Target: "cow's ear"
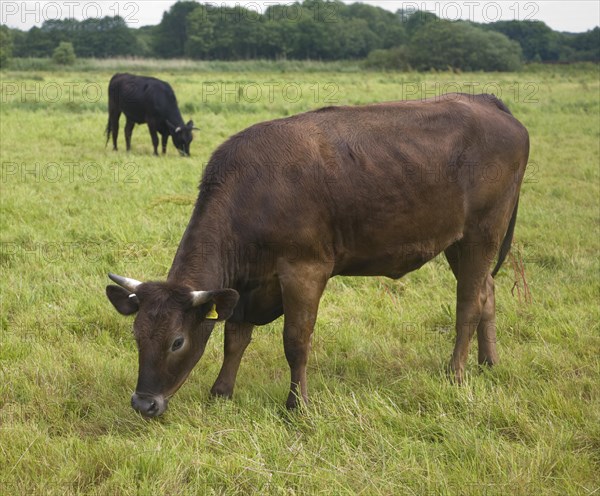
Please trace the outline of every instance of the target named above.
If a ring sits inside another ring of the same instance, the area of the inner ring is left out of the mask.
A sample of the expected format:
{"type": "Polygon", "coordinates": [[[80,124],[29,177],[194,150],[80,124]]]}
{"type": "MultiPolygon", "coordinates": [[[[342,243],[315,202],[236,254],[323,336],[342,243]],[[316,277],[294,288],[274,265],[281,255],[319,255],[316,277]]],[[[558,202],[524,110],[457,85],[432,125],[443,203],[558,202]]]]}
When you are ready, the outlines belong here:
{"type": "Polygon", "coordinates": [[[190,129],[194,127],[194,125],[193,120],[190,120],[186,125],[186,127],[190,128],[190,129]]]}
{"type": "Polygon", "coordinates": [[[220,289],[222,290],[209,291],[193,292],[192,297],[193,305],[198,307],[204,318],[208,320],[223,321],[228,319],[232,314],[239,299],[239,293],[232,289],[220,289]]]}
{"type": "MultiPolygon", "coordinates": [[[[216,320],[220,321],[227,320],[232,314],[239,299],[239,293],[232,289],[222,289],[214,292],[213,298],[214,306],[211,310],[214,310],[217,314],[216,320]]],[[[215,317],[213,313],[213,318],[215,317]]]]}
{"type": "Polygon", "coordinates": [[[106,286],[106,294],[109,300],[118,312],[124,315],[130,315],[136,313],[139,308],[139,302],[135,294],[121,287],[113,285],[106,286]]]}

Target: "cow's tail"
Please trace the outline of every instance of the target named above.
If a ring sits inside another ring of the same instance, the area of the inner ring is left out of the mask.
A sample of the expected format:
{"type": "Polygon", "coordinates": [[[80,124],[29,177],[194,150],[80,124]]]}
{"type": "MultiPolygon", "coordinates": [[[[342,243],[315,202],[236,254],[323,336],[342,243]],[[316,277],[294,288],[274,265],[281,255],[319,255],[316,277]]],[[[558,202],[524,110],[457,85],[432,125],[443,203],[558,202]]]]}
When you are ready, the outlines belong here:
{"type": "Polygon", "coordinates": [[[518,197],[509,223],[508,228],[499,251],[498,259],[497,263],[492,272],[492,277],[495,277],[497,273],[500,269],[507,256],[512,244],[513,236],[516,223],[519,200],[518,197]]]}

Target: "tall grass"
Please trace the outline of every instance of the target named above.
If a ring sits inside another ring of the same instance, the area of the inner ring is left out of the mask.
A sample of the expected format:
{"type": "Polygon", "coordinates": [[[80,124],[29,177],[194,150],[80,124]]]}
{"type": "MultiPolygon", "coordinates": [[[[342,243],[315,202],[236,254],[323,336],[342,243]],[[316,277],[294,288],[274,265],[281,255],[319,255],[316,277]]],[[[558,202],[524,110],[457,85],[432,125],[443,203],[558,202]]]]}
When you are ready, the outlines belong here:
{"type": "Polygon", "coordinates": [[[534,73],[492,74],[340,73],[325,65],[317,72],[282,73],[278,68],[230,72],[227,64],[204,71],[129,65],[127,69],[147,71],[172,83],[185,116],[191,115],[199,127],[189,160],[179,158],[171,146],[166,157],[153,158],[147,129],[135,128],[131,153],[104,148],[107,82],[116,65],[52,72],[17,68],[1,72],[0,148],[0,276],[2,280],[0,330],[0,493],[7,494],[323,494],[592,495],[600,489],[599,231],[600,89],[596,67],[543,67],[534,73]],[[466,386],[457,388],[446,380],[444,369],[453,346],[454,278],[442,257],[397,282],[381,278],[339,278],[331,281],[321,304],[308,371],[312,404],[305,415],[289,414],[282,409],[290,379],[281,343],[281,321],[257,329],[243,360],[233,401],[210,400],[208,394],[222,360],[222,329],[216,330],[202,360],[172,401],[168,413],[158,421],[143,421],[128,405],[135,384],[137,356],[129,320],[116,314],[104,296],[108,270],[144,280],[165,277],[193,206],[202,169],[213,149],[228,136],[253,123],[332,103],[353,104],[421,96],[446,89],[477,90],[494,87],[531,133],[532,153],[522,195],[513,254],[523,260],[533,303],[520,302],[513,287],[518,278],[507,263],[497,278],[497,291],[500,364],[492,370],[478,370],[472,349],[466,386]],[[303,91],[297,101],[279,91],[251,102],[243,88],[272,83],[297,85],[303,91]],[[55,102],[44,93],[57,85],[63,92],[55,102]],[[98,97],[85,96],[85,83],[101,89],[98,97]]]}
{"type": "Polygon", "coordinates": [[[362,61],[340,61],[326,62],[311,60],[251,60],[229,61],[199,61],[188,59],[157,59],[126,57],[122,58],[97,59],[93,58],[78,58],[73,66],[57,66],[50,58],[16,58],[11,60],[9,68],[13,71],[28,71],[33,70],[51,71],[55,70],[75,72],[102,71],[128,72],[139,71],[216,72],[248,72],[257,71],[280,72],[318,72],[322,71],[355,72],[362,70],[362,61]]]}
{"type": "MultiPolygon", "coordinates": [[[[72,72],[72,73],[105,71],[120,72],[150,71],[187,72],[220,72],[224,73],[265,72],[275,73],[282,72],[303,72],[307,73],[328,72],[346,73],[367,72],[378,72],[365,60],[350,60],[330,61],[308,60],[246,60],[230,61],[179,59],[158,59],[131,57],[99,59],[95,58],[78,58],[73,66],[64,66],[55,64],[51,58],[29,58],[12,58],[9,68],[12,72],[23,71],[72,72]]],[[[522,72],[545,73],[556,71],[563,73],[577,73],[598,71],[598,64],[587,62],[579,62],[554,66],[538,63],[531,63],[523,66],[522,72]]],[[[390,70],[387,72],[408,72],[398,69],[398,71],[390,70]]]]}

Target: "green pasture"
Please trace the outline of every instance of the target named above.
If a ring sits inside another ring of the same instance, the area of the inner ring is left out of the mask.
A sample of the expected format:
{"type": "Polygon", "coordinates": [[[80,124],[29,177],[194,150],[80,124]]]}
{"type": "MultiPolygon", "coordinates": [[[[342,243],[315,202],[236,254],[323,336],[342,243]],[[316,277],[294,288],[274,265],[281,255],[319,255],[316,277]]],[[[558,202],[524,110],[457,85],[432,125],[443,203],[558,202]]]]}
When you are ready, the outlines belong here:
{"type": "Polygon", "coordinates": [[[503,495],[592,495],[600,491],[600,225],[600,90],[598,66],[532,67],[521,73],[376,73],[347,64],[259,63],[252,64],[132,63],[130,70],[168,80],[175,89],[185,121],[192,117],[199,128],[191,147],[192,159],[180,158],[170,143],[166,157],[154,157],[146,125],[134,129],[132,153],[125,153],[122,117],[119,153],[105,146],[108,80],[116,70],[127,70],[127,62],[80,63],[76,68],[62,72],[22,64],[0,72],[0,207],[1,322],[0,355],[0,495],[46,494],[503,495]],[[222,325],[215,330],[204,357],[158,421],[145,421],[128,405],[137,377],[137,351],[131,333],[132,320],[118,315],[103,294],[109,271],[143,280],[165,278],[191,213],[203,167],[214,148],[230,135],[254,123],[328,105],[364,103],[427,96],[455,90],[497,93],[531,132],[531,161],[523,186],[513,254],[496,278],[500,364],[492,370],[478,370],[474,341],[465,385],[459,388],[446,380],[445,367],[454,344],[455,282],[443,256],[397,282],[383,278],[339,278],[331,280],[320,307],[309,367],[310,408],[303,414],[288,414],[283,407],[290,381],[281,338],[282,321],[256,329],[241,366],[233,400],[213,400],[207,395],[222,363],[222,325]]]}

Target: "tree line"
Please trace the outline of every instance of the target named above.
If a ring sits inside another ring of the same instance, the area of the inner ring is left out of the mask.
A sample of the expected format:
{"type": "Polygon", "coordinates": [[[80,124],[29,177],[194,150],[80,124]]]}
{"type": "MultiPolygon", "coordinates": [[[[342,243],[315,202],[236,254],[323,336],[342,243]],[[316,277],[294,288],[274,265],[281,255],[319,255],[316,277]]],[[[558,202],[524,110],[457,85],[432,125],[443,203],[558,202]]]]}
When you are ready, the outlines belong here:
{"type": "Polygon", "coordinates": [[[186,58],[208,60],[270,59],[304,59],[329,60],[366,59],[368,65],[381,68],[426,70],[454,68],[464,70],[517,70],[522,62],[551,62],[600,61],[600,28],[578,34],[555,32],[541,21],[501,21],[487,24],[442,20],[432,13],[421,11],[399,11],[393,13],[379,7],[358,3],[348,5],[336,0],[306,0],[293,4],[273,5],[261,13],[237,5],[232,7],[181,0],[165,12],[159,25],[133,29],[119,16],[79,21],[74,19],[50,20],[25,32],[1,26],[0,35],[0,65],[10,57],[49,57],[61,43],[71,42],[77,56],[102,58],[126,56],[161,58],[186,58]]]}

